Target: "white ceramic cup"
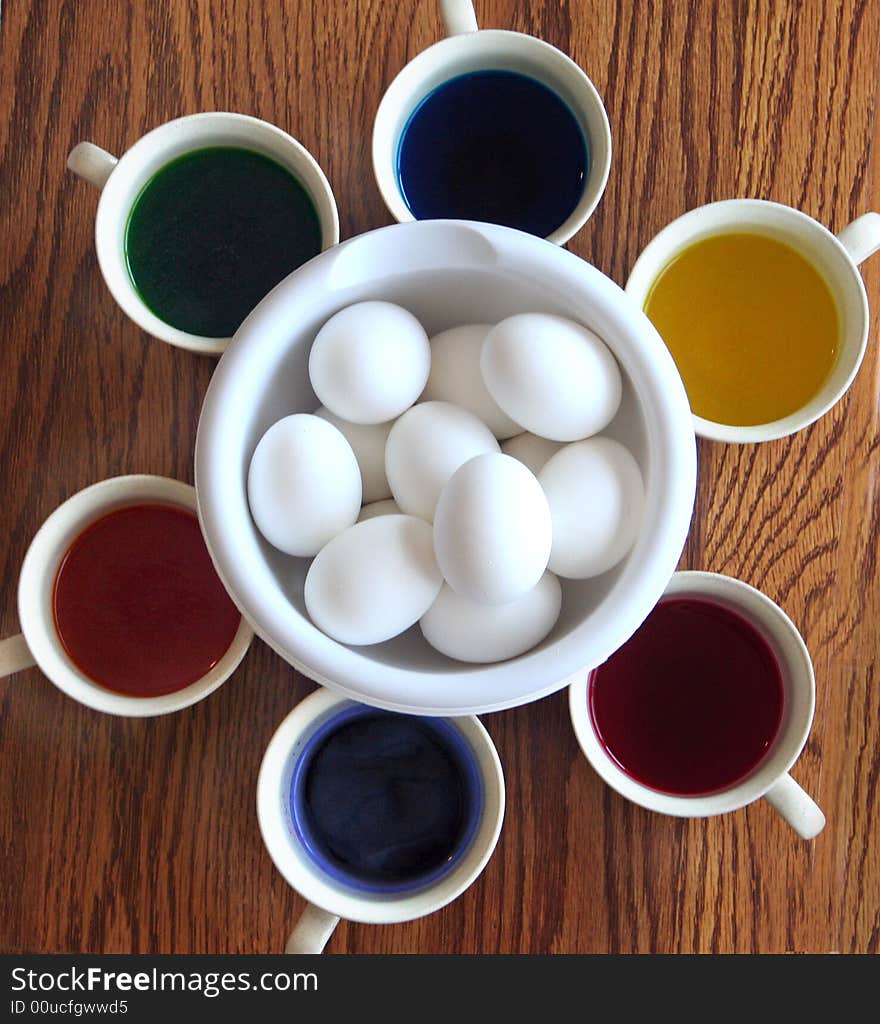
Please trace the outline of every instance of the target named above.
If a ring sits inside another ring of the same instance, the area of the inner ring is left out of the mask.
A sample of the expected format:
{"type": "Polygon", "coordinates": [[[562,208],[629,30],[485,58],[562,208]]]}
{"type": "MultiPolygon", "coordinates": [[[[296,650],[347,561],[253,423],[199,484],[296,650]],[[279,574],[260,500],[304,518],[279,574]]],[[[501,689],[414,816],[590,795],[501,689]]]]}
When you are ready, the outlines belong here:
{"type": "Polygon", "coordinates": [[[235,146],[263,154],[288,169],[306,190],[318,214],[321,230],[323,251],[339,242],[339,222],[335,200],[327,178],[311,154],[295,139],[274,125],[250,116],[226,112],[205,112],[175,119],[155,128],[141,138],[119,159],[90,142],[81,142],[70,152],[67,163],[70,170],[102,190],[96,215],[95,236],[98,261],[109,291],[126,314],[150,335],[172,344],[198,353],[215,355],[222,353],[231,339],[200,336],[177,329],[154,314],[141,299],[128,272],[125,251],[125,231],[129,214],[144,185],[164,166],[186,153],[211,146],[235,146]]]}
{"type": "Polygon", "coordinates": [[[479,30],[471,0],[441,0],[441,12],[448,37],[420,53],[401,70],[383,96],[375,118],[372,145],[373,168],[378,186],[388,209],[398,222],[415,220],[401,193],[396,168],[400,139],[411,114],[423,99],[438,86],[459,75],[486,70],[514,71],[540,81],[562,98],[577,121],[589,147],[590,169],[580,200],[564,222],[546,238],[552,242],[562,245],[584,225],[600,201],[608,179],[611,160],[611,131],[606,111],[596,88],[580,67],[559,49],[530,35],[504,30],[479,30]]]}
{"type": "Polygon", "coordinates": [[[456,728],[475,756],[482,784],[482,809],[474,836],[455,864],[445,873],[423,887],[396,893],[362,891],[333,877],[311,857],[297,832],[290,806],[291,786],[297,761],[308,742],[318,729],[347,709],[363,707],[359,703],[322,688],[306,697],[281,723],[265,752],[258,780],[257,805],[260,828],[268,851],[279,872],[309,903],[287,941],[286,953],[321,953],[340,918],[364,923],[385,924],[413,920],[438,910],[462,894],[482,872],[494,851],[501,829],[505,803],[505,789],[501,765],[491,738],[477,718],[468,716],[445,719],[446,723],[456,728]]]}
{"type": "Polygon", "coordinates": [[[771,646],[781,670],[784,695],[782,721],[773,743],[760,764],[745,778],[721,792],[693,797],[670,795],[641,784],[626,774],[609,754],[594,730],[588,704],[590,676],[586,673],[569,687],[570,714],[576,736],[585,756],[602,779],[623,796],[649,810],[680,817],[705,817],[737,810],[763,797],[803,839],[814,839],[825,826],[825,815],[788,772],[802,751],[811,728],[815,704],[815,680],[811,658],[800,633],[782,609],[760,591],[737,579],[714,573],[689,571],[675,573],[663,596],[701,598],[730,609],[747,619],[771,646]]]}
{"type": "Polygon", "coordinates": [[[862,362],[868,340],[869,314],[867,295],[857,266],[880,248],[880,213],[870,212],[854,220],[835,236],[823,225],[799,210],[774,202],[752,199],[730,199],[698,207],[675,219],[653,238],[636,261],[624,290],[644,309],[651,287],[665,267],[685,249],[707,238],[728,233],[756,233],[783,242],[803,255],[818,270],[829,285],[838,310],[840,332],[838,351],[831,373],[817,393],[797,411],[772,422],[747,426],[726,425],[694,415],[695,434],[708,439],[737,443],[761,442],[788,436],[811,424],[836,404],[850,386],[862,362]]]}
{"type": "Polygon", "coordinates": [[[22,633],[0,641],[0,678],[36,664],[55,685],[72,698],[96,710],[127,717],[149,717],[173,712],[194,704],[214,691],[231,675],[246,653],[254,632],[243,618],[229,648],[215,666],[200,679],[176,692],[152,697],[127,696],[104,688],[84,675],[67,655],[55,628],[53,612],[53,590],[58,567],[71,544],[88,525],[114,509],[145,503],[174,505],[196,512],[195,488],[179,481],[153,475],[130,475],[106,479],[75,494],[56,509],[41,526],[28,549],[20,573],[18,592],[18,610],[22,633]]]}

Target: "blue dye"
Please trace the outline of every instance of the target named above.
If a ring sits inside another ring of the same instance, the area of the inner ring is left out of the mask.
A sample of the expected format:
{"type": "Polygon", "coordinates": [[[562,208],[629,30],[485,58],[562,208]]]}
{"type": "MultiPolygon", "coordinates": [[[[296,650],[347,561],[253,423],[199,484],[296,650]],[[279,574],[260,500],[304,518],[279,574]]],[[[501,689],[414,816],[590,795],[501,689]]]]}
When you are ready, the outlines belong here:
{"type": "Polygon", "coordinates": [[[572,112],[557,94],[538,81],[519,73],[492,70],[464,74],[443,83],[426,96],[413,112],[403,130],[397,154],[397,178],[405,202],[416,219],[458,218],[497,223],[546,238],[564,222],[580,201],[589,172],[590,157],[585,139],[572,112]]]}
{"type": "Polygon", "coordinates": [[[366,709],[356,709],[336,717],[310,739],[295,768],[291,790],[291,807],[296,830],[313,859],[336,880],[372,891],[400,891],[426,885],[451,869],[467,849],[477,829],[482,806],[482,788],[475,756],[458,730],[447,722],[366,709]]]}

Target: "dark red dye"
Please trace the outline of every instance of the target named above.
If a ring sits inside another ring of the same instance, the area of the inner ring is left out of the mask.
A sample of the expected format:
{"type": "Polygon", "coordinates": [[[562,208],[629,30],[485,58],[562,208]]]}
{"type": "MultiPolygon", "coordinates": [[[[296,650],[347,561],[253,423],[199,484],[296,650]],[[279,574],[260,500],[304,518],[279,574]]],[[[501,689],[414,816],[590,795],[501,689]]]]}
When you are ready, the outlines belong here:
{"type": "Polygon", "coordinates": [[[240,615],[217,577],[194,514],[177,506],[140,505],[118,509],[91,523],[73,542],[59,566],[53,590],[53,608],[56,630],[69,657],[84,674],[105,688],[131,696],[150,697],[175,692],[200,679],[224,656],[239,626],[240,615]]]}
{"type": "Polygon", "coordinates": [[[620,650],[591,674],[588,691],[589,710],[596,731],[607,752],[629,777],[656,790],[679,795],[702,795],[728,788],[753,771],[768,751],[779,728],[783,709],[783,685],[779,665],[768,643],[751,623],[728,609],[702,599],[672,598],[660,602],[637,632],[620,650]]]}

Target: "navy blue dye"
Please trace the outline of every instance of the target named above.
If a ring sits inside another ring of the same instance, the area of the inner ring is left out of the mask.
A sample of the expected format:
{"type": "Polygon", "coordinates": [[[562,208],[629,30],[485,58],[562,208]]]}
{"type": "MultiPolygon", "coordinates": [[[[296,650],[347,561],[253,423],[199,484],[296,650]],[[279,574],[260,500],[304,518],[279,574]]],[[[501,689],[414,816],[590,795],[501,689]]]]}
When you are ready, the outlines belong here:
{"type": "Polygon", "coordinates": [[[512,71],[470,72],[447,81],[431,92],[415,109],[403,130],[397,156],[398,183],[406,203],[416,219],[458,218],[489,222],[517,228],[541,237],[548,236],[565,221],[580,201],[589,171],[589,151],[577,121],[560,96],[536,80],[512,71]]]}
{"type": "Polygon", "coordinates": [[[402,886],[426,880],[451,863],[467,839],[479,807],[473,768],[465,764],[461,752],[442,733],[452,728],[443,729],[417,717],[374,711],[347,718],[324,734],[304,758],[293,782],[292,809],[306,846],[334,874],[355,884],[402,886]]]}

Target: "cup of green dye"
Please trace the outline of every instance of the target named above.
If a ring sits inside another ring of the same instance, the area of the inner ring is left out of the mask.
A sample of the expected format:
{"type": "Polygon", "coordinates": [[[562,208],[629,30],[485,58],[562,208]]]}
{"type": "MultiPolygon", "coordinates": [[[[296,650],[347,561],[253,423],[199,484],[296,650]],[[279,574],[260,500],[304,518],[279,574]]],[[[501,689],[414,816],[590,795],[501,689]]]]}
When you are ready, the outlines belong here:
{"type": "Polygon", "coordinates": [[[276,126],[250,116],[226,112],[206,112],[169,121],[143,136],[119,159],[90,142],[80,142],[70,153],[67,164],[73,172],[102,190],[97,210],[95,234],[98,261],[109,290],[126,314],[149,334],[174,345],[204,354],[221,354],[244,319],[265,295],[292,271],[339,241],[338,213],[332,190],[320,166],[301,144],[276,126]]]}

